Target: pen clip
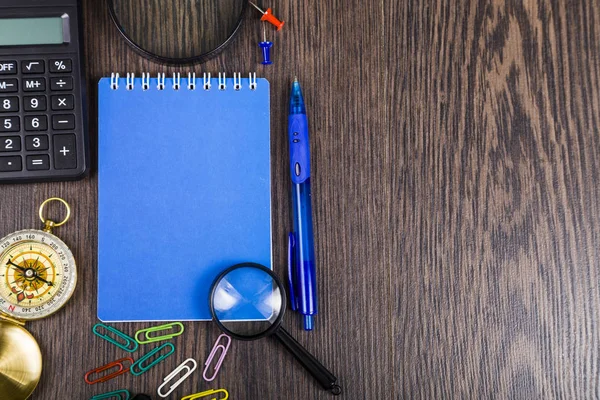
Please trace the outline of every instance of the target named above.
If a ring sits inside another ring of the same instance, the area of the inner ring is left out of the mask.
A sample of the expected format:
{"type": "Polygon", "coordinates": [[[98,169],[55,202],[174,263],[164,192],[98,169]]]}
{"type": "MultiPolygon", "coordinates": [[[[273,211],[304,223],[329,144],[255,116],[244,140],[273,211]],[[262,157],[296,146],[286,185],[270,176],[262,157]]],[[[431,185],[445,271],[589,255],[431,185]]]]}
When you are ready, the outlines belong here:
{"type": "Polygon", "coordinates": [[[290,232],[288,236],[288,280],[290,295],[291,308],[294,312],[298,309],[297,304],[297,300],[295,292],[295,270],[296,256],[295,258],[296,250],[296,241],[294,232],[290,232]]]}

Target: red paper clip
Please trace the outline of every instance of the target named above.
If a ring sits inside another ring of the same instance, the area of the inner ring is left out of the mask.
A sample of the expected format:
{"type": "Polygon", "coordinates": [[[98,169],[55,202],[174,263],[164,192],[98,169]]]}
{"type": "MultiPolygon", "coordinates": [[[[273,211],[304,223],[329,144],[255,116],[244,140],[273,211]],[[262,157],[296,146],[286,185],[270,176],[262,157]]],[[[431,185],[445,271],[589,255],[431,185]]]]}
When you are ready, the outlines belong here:
{"type": "Polygon", "coordinates": [[[97,383],[105,382],[129,371],[131,366],[134,362],[133,358],[127,357],[112,362],[105,365],[92,370],[86,373],[85,378],[85,382],[91,385],[97,383]],[[116,367],[120,368],[116,371],[92,381],[89,380],[89,376],[95,373],[100,373],[111,369],[116,367]],[[124,362],[129,360],[129,365],[125,367],[124,362]]]}

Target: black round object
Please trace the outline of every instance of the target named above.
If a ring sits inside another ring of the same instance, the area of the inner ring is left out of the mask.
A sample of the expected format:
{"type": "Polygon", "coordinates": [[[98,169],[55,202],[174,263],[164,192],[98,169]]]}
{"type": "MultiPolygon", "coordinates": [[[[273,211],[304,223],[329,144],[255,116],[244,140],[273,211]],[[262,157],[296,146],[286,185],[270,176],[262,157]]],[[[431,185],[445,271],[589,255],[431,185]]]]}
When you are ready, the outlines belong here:
{"type": "Polygon", "coordinates": [[[162,63],[177,65],[203,63],[221,52],[232,42],[242,23],[248,4],[245,0],[117,0],[106,0],[111,18],[118,30],[132,48],[143,56],[162,63]]]}
{"type": "Polygon", "coordinates": [[[222,331],[239,340],[255,340],[273,334],[280,326],[286,310],[286,292],[280,280],[271,270],[260,264],[248,262],[234,265],[221,273],[215,280],[209,294],[209,304],[213,319],[222,331]],[[245,309],[236,309],[227,304],[228,310],[224,311],[219,310],[219,290],[226,286],[232,287],[231,282],[235,282],[233,286],[236,294],[240,295],[242,301],[246,301],[245,309]],[[262,303],[259,299],[257,305],[253,304],[249,306],[247,300],[255,300],[261,296],[256,292],[257,282],[262,282],[262,303]],[[266,304],[272,308],[265,313],[257,315],[256,311],[266,304]],[[250,315],[254,315],[254,320],[239,321],[239,315],[250,315]],[[237,285],[247,283],[246,290],[237,285]],[[227,319],[228,314],[232,319],[227,319]]]}
{"type": "Polygon", "coordinates": [[[259,264],[253,263],[242,263],[233,266],[222,272],[215,280],[210,291],[209,304],[213,319],[223,332],[234,338],[242,340],[253,340],[271,335],[282,343],[285,347],[319,383],[322,387],[335,395],[341,394],[341,388],[337,383],[337,378],[285,330],[281,325],[282,319],[286,309],[286,294],[282,283],[271,270],[259,264]]]}

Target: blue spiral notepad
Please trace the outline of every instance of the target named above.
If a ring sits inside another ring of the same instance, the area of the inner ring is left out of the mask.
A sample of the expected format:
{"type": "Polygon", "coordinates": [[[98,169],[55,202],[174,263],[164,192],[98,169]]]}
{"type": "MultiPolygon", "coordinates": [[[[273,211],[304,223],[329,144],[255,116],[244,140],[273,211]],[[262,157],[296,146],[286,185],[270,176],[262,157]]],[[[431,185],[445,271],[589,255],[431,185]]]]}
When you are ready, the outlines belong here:
{"type": "Polygon", "coordinates": [[[210,286],[219,273],[231,265],[249,261],[259,263],[271,268],[270,113],[269,83],[266,79],[246,78],[138,78],[130,79],[114,77],[101,79],[98,86],[98,189],[99,193],[98,292],[98,318],[105,322],[135,321],[209,320],[211,316],[208,303],[210,286]]]}

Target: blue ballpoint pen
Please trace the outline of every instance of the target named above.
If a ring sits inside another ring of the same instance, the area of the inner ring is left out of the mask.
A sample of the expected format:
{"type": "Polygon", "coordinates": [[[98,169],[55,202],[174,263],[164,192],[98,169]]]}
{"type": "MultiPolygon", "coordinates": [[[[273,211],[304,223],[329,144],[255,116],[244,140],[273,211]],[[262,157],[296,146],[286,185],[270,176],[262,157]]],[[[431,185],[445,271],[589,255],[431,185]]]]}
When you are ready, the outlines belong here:
{"type": "Polygon", "coordinates": [[[288,267],[291,307],[304,315],[304,330],[312,330],[314,326],[314,316],[317,312],[317,292],[312,215],[310,179],[310,155],[308,131],[308,124],[303,97],[297,78],[295,78],[292,86],[288,124],[292,189],[293,232],[289,234],[288,267]]]}

